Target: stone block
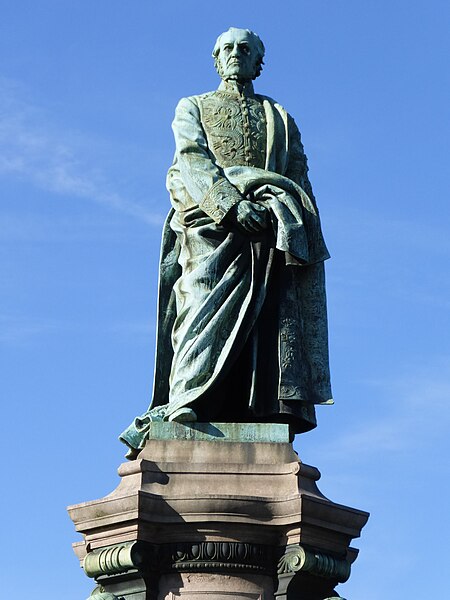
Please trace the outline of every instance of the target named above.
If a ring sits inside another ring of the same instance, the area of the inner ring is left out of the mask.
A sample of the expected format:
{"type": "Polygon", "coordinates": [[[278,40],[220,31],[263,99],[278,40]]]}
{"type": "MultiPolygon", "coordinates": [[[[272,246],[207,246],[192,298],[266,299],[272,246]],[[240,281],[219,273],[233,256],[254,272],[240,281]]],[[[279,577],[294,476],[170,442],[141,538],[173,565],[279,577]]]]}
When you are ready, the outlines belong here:
{"type": "Polygon", "coordinates": [[[320,590],[323,598],[330,597],[336,584],[347,579],[358,551],[349,544],[358,536],[368,517],[368,513],[331,502],[318,490],[319,470],[301,462],[290,443],[288,426],[269,424],[203,424],[155,423],[150,438],[136,460],[122,464],[119,468],[121,482],[113,492],[104,498],[69,507],[69,513],[83,539],[74,548],[87,574],[103,585],[105,590],[128,600],[164,599],[178,594],[196,600],[211,585],[215,596],[232,595],[236,598],[272,597],[284,598],[295,577],[320,590]]]}

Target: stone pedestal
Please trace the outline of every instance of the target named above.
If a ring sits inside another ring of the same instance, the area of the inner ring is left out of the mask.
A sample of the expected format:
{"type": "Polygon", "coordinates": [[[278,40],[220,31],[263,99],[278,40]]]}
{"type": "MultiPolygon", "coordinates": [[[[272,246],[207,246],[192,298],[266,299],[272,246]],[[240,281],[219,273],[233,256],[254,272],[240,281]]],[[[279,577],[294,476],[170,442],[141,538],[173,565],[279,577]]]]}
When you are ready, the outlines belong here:
{"type": "Polygon", "coordinates": [[[119,466],[120,484],[112,493],[104,498],[69,507],[69,514],[84,539],[73,546],[87,575],[94,578],[99,586],[94,595],[95,599],[164,600],[180,596],[188,600],[203,600],[204,596],[211,595],[220,600],[263,598],[267,600],[294,598],[298,600],[323,600],[337,596],[333,587],[348,579],[357,551],[349,545],[358,536],[368,517],[367,513],[331,502],[321,494],[316,485],[320,475],[318,469],[302,464],[290,443],[288,426],[280,424],[183,424],[155,422],[151,426],[150,439],[136,460],[119,466]]]}

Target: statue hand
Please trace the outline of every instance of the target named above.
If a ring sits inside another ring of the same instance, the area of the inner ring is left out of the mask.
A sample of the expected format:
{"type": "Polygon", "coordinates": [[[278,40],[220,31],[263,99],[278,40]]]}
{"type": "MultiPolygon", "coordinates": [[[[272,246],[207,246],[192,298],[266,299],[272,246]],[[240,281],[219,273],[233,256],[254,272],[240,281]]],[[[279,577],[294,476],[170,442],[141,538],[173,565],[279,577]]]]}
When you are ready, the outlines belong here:
{"type": "Polygon", "coordinates": [[[233,222],[247,231],[251,233],[257,233],[268,227],[268,210],[264,207],[247,200],[243,200],[234,205],[228,214],[233,222]]]}

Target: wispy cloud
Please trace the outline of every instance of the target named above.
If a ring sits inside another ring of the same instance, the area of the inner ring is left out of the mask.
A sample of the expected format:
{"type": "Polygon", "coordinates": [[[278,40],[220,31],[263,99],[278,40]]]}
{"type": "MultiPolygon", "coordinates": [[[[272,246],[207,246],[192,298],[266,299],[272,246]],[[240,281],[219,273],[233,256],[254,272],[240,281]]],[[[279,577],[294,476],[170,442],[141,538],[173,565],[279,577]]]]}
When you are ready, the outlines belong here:
{"type": "Polygon", "coordinates": [[[378,408],[375,414],[372,410],[370,416],[366,410],[357,416],[329,442],[320,445],[317,451],[334,460],[354,463],[372,456],[390,456],[412,450],[417,451],[418,447],[427,445],[447,434],[450,423],[450,357],[436,359],[426,365],[409,365],[408,373],[383,380],[362,382],[369,397],[377,398],[378,408]]]}
{"type": "Polygon", "coordinates": [[[450,240],[448,234],[448,222],[441,220],[440,224],[428,219],[424,219],[421,213],[413,214],[405,212],[404,218],[390,214],[386,207],[378,207],[378,213],[372,204],[369,208],[355,207],[355,203],[347,202],[337,203],[338,209],[330,205],[324,215],[325,228],[337,243],[345,249],[348,241],[362,253],[369,252],[375,254],[378,260],[388,259],[395,264],[404,252],[411,253],[418,260],[441,256],[447,258],[450,253],[450,240]]]}
{"type": "Polygon", "coordinates": [[[30,342],[31,340],[51,332],[57,331],[60,326],[56,321],[49,319],[42,318],[38,319],[24,316],[16,316],[0,314],[0,345],[6,345],[21,346],[30,342]]]}
{"type": "Polygon", "coordinates": [[[0,78],[0,174],[14,176],[25,179],[42,189],[59,194],[93,201],[114,210],[120,211],[152,225],[161,225],[163,215],[149,211],[146,207],[116,191],[113,184],[97,165],[85,159],[90,143],[89,137],[58,129],[45,112],[32,104],[23,100],[24,92],[17,83],[0,78]]]}
{"type": "Polygon", "coordinates": [[[110,329],[111,333],[133,338],[145,336],[146,338],[151,337],[152,341],[156,331],[156,326],[155,322],[148,319],[143,320],[130,320],[117,322],[111,325],[110,329]]]}
{"type": "Polygon", "coordinates": [[[0,346],[16,346],[20,347],[32,344],[37,341],[41,342],[44,337],[62,335],[66,336],[71,333],[85,333],[91,336],[97,333],[105,337],[111,336],[128,340],[133,340],[139,343],[144,339],[153,341],[155,333],[155,323],[152,319],[109,321],[92,323],[81,320],[76,322],[62,319],[54,319],[43,316],[0,314],[0,346]]]}
{"type": "Polygon", "coordinates": [[[90,214],[83,214],[60,216],[49,214],[30,213],[24,214],[10,212],[6,214],[0,214],[0,242],[12,243],[23,242],[65,242],[93,240],[116,240],[127,237],[128,233],[124,228],[120,216],[115,215],[111,212],[110,216],[104,215],[101,220],[90,218],[90,214]]]}
{"type": "Polygon", "coordinates": [[[448,235],[449,224],[443,218],[439,223],[424,219],[422,213],[405,212],[404,218],[394,217],[384,210],[375,211],[371,208],[357,207],[343,202],[338,211],[332,208],[325,214],[327,237],[333,259],[328,266],[328,280],[333,291],[348,299],[349,288],[364,295],[365,302],[375,300],[380,304],[393,302],[393,306],[411,307],[415,305],[425,310],[437,310],[449,312],[450,272],[447,266],[450,258],[450,239],[448,235]]]}

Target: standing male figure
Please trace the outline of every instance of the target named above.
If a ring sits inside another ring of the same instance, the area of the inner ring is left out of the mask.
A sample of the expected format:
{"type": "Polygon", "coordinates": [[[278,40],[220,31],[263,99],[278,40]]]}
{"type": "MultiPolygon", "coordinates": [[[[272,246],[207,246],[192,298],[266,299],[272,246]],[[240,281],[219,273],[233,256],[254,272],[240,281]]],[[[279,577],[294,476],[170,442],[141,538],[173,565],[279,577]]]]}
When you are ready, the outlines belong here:
{"type": "Polygon", "coordinates": [[[150,408],[123,433],[121,439],[134,449],[142,447],[150,420],[243,422],[252,421],[287,422],[297,434],[316,426],[314,405],[331,403],[323,261],[329,256],[322,236],[318,212],[307,173],[307,164],[297,125],[287,112],[274,100],[254,93],[252,81],[261,73],[265,48],[257,35],[248,30],[232,28],[218,37],[212,54],[222,81],[217,91],[181,99],[177,107],[173,127],[176,149],[174,162],[166,178],[172,206],[163,236],[154,396],[150,408]]]}

